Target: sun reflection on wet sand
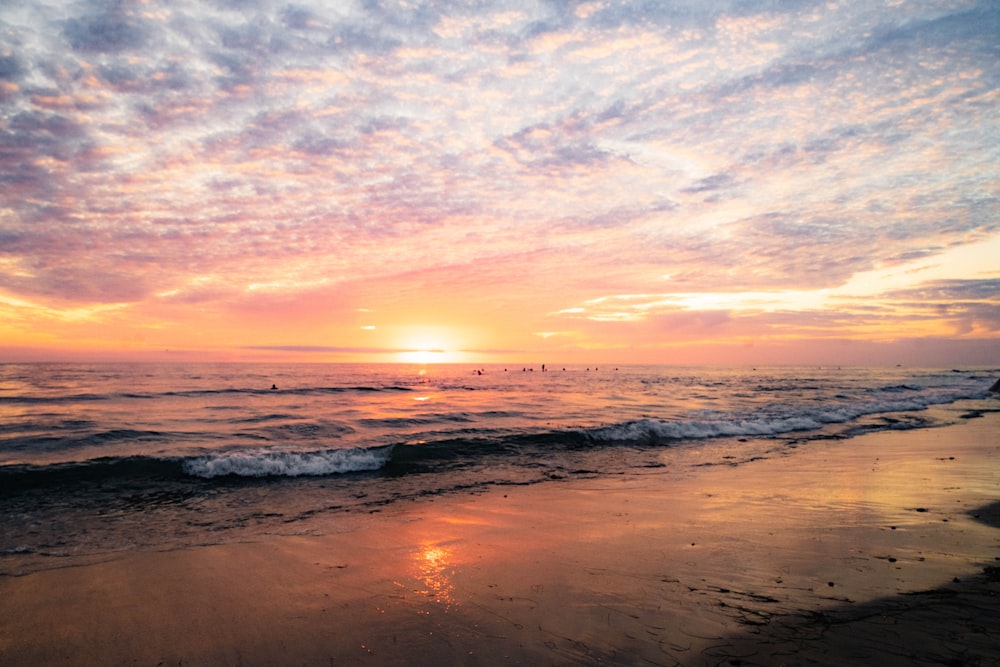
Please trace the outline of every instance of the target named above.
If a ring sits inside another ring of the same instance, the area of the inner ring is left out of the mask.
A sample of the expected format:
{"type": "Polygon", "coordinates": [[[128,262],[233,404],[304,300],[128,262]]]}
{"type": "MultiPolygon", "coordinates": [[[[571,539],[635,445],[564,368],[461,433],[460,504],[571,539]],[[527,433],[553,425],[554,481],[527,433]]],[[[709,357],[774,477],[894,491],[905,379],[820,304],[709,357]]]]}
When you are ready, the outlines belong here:
{"type": "Polygon", "coordinates": [[[454,573],[452,552],[446,548],[435,545],[423,545],[413,556],[418,579],[424,587],[413,592],[424,595],[438,603],[450,607],[454,602],[453,596],[454,588],[451,577],[454,573]]]}

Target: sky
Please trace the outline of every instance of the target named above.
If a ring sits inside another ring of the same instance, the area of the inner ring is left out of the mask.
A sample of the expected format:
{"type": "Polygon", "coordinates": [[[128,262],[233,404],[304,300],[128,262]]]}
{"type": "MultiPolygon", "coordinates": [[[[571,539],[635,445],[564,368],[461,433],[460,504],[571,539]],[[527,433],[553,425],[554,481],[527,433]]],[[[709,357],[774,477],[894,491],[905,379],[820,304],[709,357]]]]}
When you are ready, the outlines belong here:
{"type": "Polygon", "coordinates": [[[81,1],[5,0],[0,15],[0,360],[447,361],[475,363],[1000,364],[1000,5],[993,0],[545,1],[81,1]]]}

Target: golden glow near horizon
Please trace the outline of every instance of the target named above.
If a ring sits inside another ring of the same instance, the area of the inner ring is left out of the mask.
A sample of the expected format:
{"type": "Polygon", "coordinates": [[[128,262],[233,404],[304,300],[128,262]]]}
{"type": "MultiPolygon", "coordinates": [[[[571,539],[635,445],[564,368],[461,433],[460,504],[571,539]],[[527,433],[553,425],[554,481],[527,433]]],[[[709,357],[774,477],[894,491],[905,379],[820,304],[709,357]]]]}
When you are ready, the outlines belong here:
{"type": "Polygon", "coordinates": [[[400,351],[396,353],[397,360],[406,363],[423,364],[464,362],[468,360],[460,349],[462,333],[447,327],[423,326],[407,326],[401,328],[397,345],[400,351]]]}
{"type": "Polygon", "coordinates": [[[447,363],[456,361],[452,353],[439,349],[418,349],[396,353],[398,360],[405,363],[420,364],[447,363]]]}
{"type": "MultiPolygon", "coordinates": [[[[915,289],[929,281],[958,281],[967,276],[979,276],[985,279],[1000,277],[1000,271],[997,267],[1000,256],[1000,234],[985,241],[951,249],[929,259],[916,260],[892,267],[855,274],[843,285],[812,290],[790,290],[686,293],[682,292],[633,295],[617,295],[589,300],[584,307],[564,309],[563,314],[578,314],[596,320],[642,320],[659,308],[693,311],[727,311],[788,312],[821,311],[846,305],[871,297],[879,297],[895,290],[915,289]]],[[[985,294],[981,301],[988,304],[993,300],[985,294]]]]}
{"type": "Polygon", "coordinates": [[[250,9],[189,2],[114,8],[88,0],[68,6],[18,4],[5,8],[0,43],[0,130],[6,158],[0,164],[0,359],[181,359],[511,363],[534,360],[642,362],[1000,363],[1000,62],[995,56],[1000,7],[980,0],[944,0],[934,3],[835,3],[806,7],[790,0],[733,9],[708,4],[582,2],[566,13],[553,5],[507,1],[464,7],[401,3],[258,2],[250,9]]]}

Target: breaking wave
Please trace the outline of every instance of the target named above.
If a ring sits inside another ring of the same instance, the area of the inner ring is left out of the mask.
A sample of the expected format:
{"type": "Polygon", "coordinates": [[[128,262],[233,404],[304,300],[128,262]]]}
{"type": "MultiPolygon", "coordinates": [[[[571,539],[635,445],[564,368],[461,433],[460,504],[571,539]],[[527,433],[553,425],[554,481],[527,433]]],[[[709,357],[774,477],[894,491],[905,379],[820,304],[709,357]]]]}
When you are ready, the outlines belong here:
{"type": "MultiPolygon", "coordinates": [[[[958,391],[921,394],[897,400],[851,403],[814,409],[793,415],[764,415],[741,418],[726,418],[698,420],[663,421],[651,419],[637,420],[590,429],[585,434],[594,441],[654,444],[675,440],[704,439],[722,437],[765,437],[794,432],[818,430],[829,424],[845,424],[865,416],[924,410],[932,405],[947,404],[958,400],[986,395],[981,392],[973,393],[958,391]]],[[[918,391],[917,387],[889,388],[888,393],[918,391]]]]}
{"type": "Polygon", "coordinates": [[[219,453],[183,460],[182,467],[184,472],[190,475],[207,479],[224,476],[257,477],[282,476],[290,477],[305,476],[316,476],[378,470],[386,465],[392,455],[392,446],[368,449],[364,448],[336,449],[304,452],[265,450],[243,450],[219,453]]]}

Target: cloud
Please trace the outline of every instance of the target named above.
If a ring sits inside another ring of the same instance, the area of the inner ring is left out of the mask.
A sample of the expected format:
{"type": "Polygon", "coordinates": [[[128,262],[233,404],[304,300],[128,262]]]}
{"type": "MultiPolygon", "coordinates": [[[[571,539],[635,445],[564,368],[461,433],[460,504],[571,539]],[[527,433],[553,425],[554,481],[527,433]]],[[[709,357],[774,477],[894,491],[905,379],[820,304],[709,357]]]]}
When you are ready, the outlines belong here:
{"type": "Polygon", "coordinates": [[[0,54],[0,79],[6,82],[15,83],[22,81],[25,73],[25,68],[20,58],[11,52],[4,54],[0,54]]]}
{"type": "Polygon", "coordinates": [[[980,280],[949,280],[937,281],[922,285],[916,288],[893,291],[886,296],[895,299],[911,299],[915,301],[948,302],[972,300],[976,301],[983,300],[1000,304],[1000,279],[984,279],[980,280]]]}
{"type": "Polygon", "coordinates": [[[149,35],[144,24],[128,12],[119,7],[101,11],[96,14],[67,20],[61,33],[73,49],[86,53],[118,53],[124,51],[139,49],[146,44],[149,35]]]}
{"type": "MultiPolygon", "coordinates": [[[[879,7],[858,3],[771,2],[471,3],[455,6],[379,2],[178,2],[167,6],[90,1],[52,8],[16,3],[5,12],[0,39],[0,260],[18,271],[0,272],[0,287],[13,296],[59,306],[127,303],[161,323],[196,311],[212,321],[256,308],[317,323],[303,314],[310,298],[403,306],[406,298],[474,317],[515,307],[525,328],[516,343],[493,342],[482,349],[523,349],[531,331],[568,331],[549,314],[579,307],[605,320],[590,336],[642,325],[629,295],[650,295],[646,326],[669,321],[688,331],[778,327],[783,331],[876,326],[873,320],[827,318],[793,306],[780,322],[774,305],[859,282],[888,267],[913,267],[1000,232],[997,186],[1000,10],[985,2],[879,7]]],[[[910,313],[916,321],[945,321],[891,288],[936,290],[958,276],[924,272],[866,295],[885,313],[910,313]]],[[[990,301],[967,306],[971,332],[990,328],[990,301]]]]}
{"type": "Polygon", "coordinates": [[[918,317],[946,321],[955,334],[994,334],[1000,330],[1000,279],[979,280],[950,280],[930,282],[911,289],[895,290],[885,295],[886,299],[911,313],[911,317],[918,317]]]}

